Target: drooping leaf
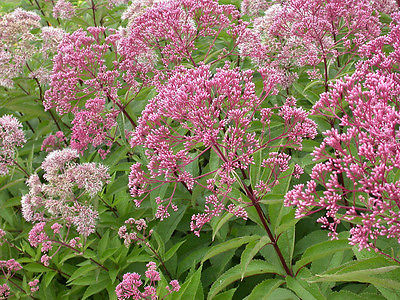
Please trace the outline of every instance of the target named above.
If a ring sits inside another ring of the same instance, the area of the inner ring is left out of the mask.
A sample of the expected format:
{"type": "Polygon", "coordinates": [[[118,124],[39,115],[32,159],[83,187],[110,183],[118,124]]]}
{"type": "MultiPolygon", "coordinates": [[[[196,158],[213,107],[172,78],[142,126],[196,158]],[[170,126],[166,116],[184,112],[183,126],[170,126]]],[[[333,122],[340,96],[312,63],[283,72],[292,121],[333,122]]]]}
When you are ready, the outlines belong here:
{"type": "Polygon", "coordinates": [[[219,254],[232,249],[235,249],[245,244],[255,240],[259,239],[259,236],[243,236],[245,237],[240,237],[229,240],[216,245],[210,248],[207,253],[202,260],[202,262],[204,262],[208,259],[219,254]]]}
{"type": "Polygon", "coordinates": [[[259,274],[271,273],[278,274],[280,269],[273,265],[265,261],[259,260],[252,260],[249,264],[245,273],[243,277],[242,276],[242,265],[237,265],[228,270],[217,279],[215,283],[211,287],[207,299],[213,299],[214,296],[230,284],[242,278],[247,277],[259,274]]]}

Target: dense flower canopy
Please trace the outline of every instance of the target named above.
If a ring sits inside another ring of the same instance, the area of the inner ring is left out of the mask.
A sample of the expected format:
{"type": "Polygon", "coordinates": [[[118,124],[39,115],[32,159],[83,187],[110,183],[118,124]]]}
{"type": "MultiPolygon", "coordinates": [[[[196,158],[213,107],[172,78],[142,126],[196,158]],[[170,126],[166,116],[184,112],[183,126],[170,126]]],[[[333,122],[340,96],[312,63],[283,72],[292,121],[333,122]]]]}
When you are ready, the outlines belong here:
{"type": "Polygon", "coordinates": [[[0,2],[0,269],[0,299],[248,299],[400,299],[400,2],[394,0],[14,0],[0,2]]]}

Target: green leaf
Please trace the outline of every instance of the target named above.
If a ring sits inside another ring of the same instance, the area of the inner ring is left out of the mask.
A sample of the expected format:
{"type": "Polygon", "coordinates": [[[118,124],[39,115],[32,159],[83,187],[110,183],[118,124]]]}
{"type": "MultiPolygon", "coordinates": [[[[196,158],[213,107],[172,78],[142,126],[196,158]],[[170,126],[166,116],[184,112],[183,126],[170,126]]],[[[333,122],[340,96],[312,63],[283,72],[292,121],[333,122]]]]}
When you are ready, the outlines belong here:
{"type": "Polygon", "coordinates": [[[249,264],[245,273],[243,277],[242,276],[242,265],[237,265],[233,267],[220,276],[211,287],[207,299],[211,299],[219,292],[232,283],[242,278],[260,274],[270,273],[279,274],[280,269],[273,265],[265,261],[259,260],[252,260],[249,264]]]}
{"type": "Polygon", "coordinates": [[[314,105],[319,99],[319,95],[311,91],[307,91],[306,89],[303,89],[303,86],[297,83],[293,83],[293,86],[298,93],[301,94],[304,98],[308,100],[310,104],[314,105]]]}
{"type": "Polygon", "coordinates": [[[83,300],[91,296],[92,295],[97,294],[106,288],[108,284],[106,279],[97,283],[91,284],[86,290],[82,298],[82,300],[83,300]]]}
{"type": "Polygon", "coordinates": [[[165,262],[172,258],[172,257],[180,247],[180,246],[186,242],[186,240],[184,240],[182,241],[178,243],[177,243],[166,252],[164,256],[164,262],[165,262]]]}
{"type": "Polygon", "coordinates": [[[24,182],[25,178],[20,178],[15,180],[14,180],[0,187],[0,191],[4,190],[5,189],[9,188],[15,185],[16,184],[21,183],[19,182],[24,182]]]}
{"type": "Polygon", "coordinates": [[[219,294],[214,297],[213,300],[231,300],[234,294],[237,289],[238,288],[235,288],[231,289],[225,292],[219,294]]]}
{"type": "Polygon", "coordinates": [[[345,299],[360,300],[385,300],[386,298],[378,294],[366,293],[357,294],[346,290],[342,290],[338,292],[332,292],[328,297],[329,300],[341,300],[345,299]]]}
{"type": "Polygon", "coordinates": [[[116,294],[115,291],[115,285],[113,284],[109,284],[107,287],[108,296],[109,298],[107,299],[112,300],[117,300],[116,294]]]}
{"type": "Polygon", "coordinates": [[[166,220],[161,221],[155,229],[155,233],[156,231],[164,242],[164,243],[168,242],[173,233],[181,220],[183,217],[187,207],[187,205],[180,205],[179,208],[178,212],[171,213],[171,217],[170,215],[166,220]]]}
{"type": "Polygon", "coordinates": [[[104,164],[110,167],[116,166],[118,162],[125,157],[126,157],[126,153],[130,150],[127,146],[121,146],[123,147],[118,147],[118,149],[114,151],[112,151],[110,156],[106,156],[108,157],[104,160],[104,164]]]}
{"type": "Polygon", "coordinates": [[[321,292],[316,284],[310,284],[306,282],[303,280],[297,280],[297,279],[287,275],[286,280],[287,286],[298,295],[300,299],[321,300],[322,298],[322,300],[326,299],[326,298],[321,292]]]}
{"type": "Polygon", "coordinates": [[[46,273],[43,277],[42,281],[47,289],[47,287],[48,287],[50,283],[53,280],[54,276],[58,273],[54,271],[49,271],[51,272],[46,273]]]}
{"type": "Polygon", "coordinates": [[[128,258],[127,261],[128,263],[139,262],[147,262],[152,260],[152,258],[151,256],[146,254],[141,254],[143,255],[135,255],[128,258]]]}
{"type": "Polygon", "coordinates": [[[247,300],[265,300],[270,299],[270,295],[280,286],[286,281],[279,279],[267,279],[259,284],[254,288],[250,294],[246,299],[247,300]]]}
{"type": "Polygon", "coordinates": [[[254,165],[253,163],[250,167],[250,178],[251,186],[255,187],[258,183],[260,179],[261,174],[262,154],[262,150],[258,150],[253,156],[254,160],[254,165]]]}
{"type": "Polygon", "coordinates": [[[51,269],[47,268],[41,264],[34,262],[32,263],[31,263],[24,265],[24,270],[32,272],[46,272],[51,271],[49,270],[51,269]]]}
{"type": "Polygon", "coordinates": [[[254,257],[266,244],[270,242],[270,240],[268,236],[262,236],[260,240],[256,241],[253,241],[248,244],[245,249],[242,253],[241,257],[242,273],[242,279],[243,277],[249,264],[254,257]]]}
{"type": "Polygon", "coordinates": [[[120,247],[108,248],[110,249],[105,249],[101,257],[101,260],[104,261],[107,259],[119,250],[120,248],[121,247],[125,247],[126,246],[120,246],[120,247]]]}
{"type": "Polygon", "coordinates": [[[120,268],[116,267],[113,268],[108,271],[109,277],[112,283],[114,283],[118,274],[120,270],[120,268]]]}
{"type": "Polygon", "coordinates": [[[80,267],[74,271],[68,281],[68,283],[70,283],[74,280],[86,274],[91,271],[96,269],[97,268],[96,266],[92,264],[90,264],[80,267]]]}
{"type": "Polygon", "coordinates": [[[173,299],[180,300],[192,300],[196,299],[196,294],[197,294],[200,283],[202,267],[202,264],[199,269],[187,279],[186,280],[185,282],[181,287],[180,291],[175,295],[173,299]]]}
{"type": "Polygon", "coordinates": [[[158,247],[157,252],[162,255],[164,255],[165,251],[165,246],[164,242],[162,238],[158,233],[157,231],[153,231],[152,236],[156,241],[158,245],[158,247]]]}
{"type": "Polygon", "coordinates": [[[245,237],[240,237],[229,240],[225,242],[223,242],[210,248],[209,250],[202,260],[202,263],[206,261],[208,259],[226,251],[233,249],[235,249],[245,244],[258,239],[261,238],[258,236],[243,236],[245,237]]]}
{"type": "Polygon", "coordinates": [[[107,230],[105,234],[102,237],[98,244],[98,253],[100,258],[102,258],[103,255],[105,250],[107,249],[107,245],[109,241],[109,230],[107,230]]]}
{"type": "MultiPolygon", "coordinates": [[[[380,277],[378,276],[383,274],[388,275],[391,271],[398,270],[400,266],[393,265],[384,267],[367,269],[341,273],[337,274],[326,274],[316,275],[312,280],[308,279],[309,282],[342,282],[340,281],[349,282],[356,282],[369,283],[377,287],[381,287],[390,289],[400,291],[400,281],[389,278],[385,278],[385,276],[380,277]]],[[[398,271],[395,277],[399,278],[398,277],[398,271]]]]}
{"type": "Polygon", "coordinates": [[[346,250],[351,249],[351,244],[350,246],[347,239],[341,239],[337,240],[334,240],[322,242],[311,246],[305,251],[301,259],[297,261],[294,267],[294,271],[295,273],[302,267],[310,263],[315,260],[323,258],[337,252],[346,250]]]}
{"type": "Polygon", "coordinates": [[[212,239],[214,241],[216,235],[223,225],[230,220],[233,216],[233,214],[228,212],[226,212],[222,217],[218,219],[218,220],[214,226],[212,226],[213,230],[212,239]]]}
{"type": "Polygon", "coordinates": [[[280,225],[276,227],[275,234],[278,235],[286,231],[291,228],[299,222],[300,220],[299,218],[295,218],[295,212],[296,211],[292,210],[290,212],[283,216],[280,222],[280,225]]]}

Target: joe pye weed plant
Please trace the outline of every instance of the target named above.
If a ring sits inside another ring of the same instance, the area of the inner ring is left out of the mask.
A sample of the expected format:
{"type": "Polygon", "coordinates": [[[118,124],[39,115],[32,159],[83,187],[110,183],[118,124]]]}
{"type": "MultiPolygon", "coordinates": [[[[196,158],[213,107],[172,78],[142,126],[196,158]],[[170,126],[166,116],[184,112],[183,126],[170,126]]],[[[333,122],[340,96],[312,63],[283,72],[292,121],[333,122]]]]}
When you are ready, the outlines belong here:
{"type": "Polygon", "coordinates": [[[220,299],[400,299],[400,75],[400,3],[395,0],[256,0],[11,0],[0,4],[0,207],[0,299],[220,299]]]}

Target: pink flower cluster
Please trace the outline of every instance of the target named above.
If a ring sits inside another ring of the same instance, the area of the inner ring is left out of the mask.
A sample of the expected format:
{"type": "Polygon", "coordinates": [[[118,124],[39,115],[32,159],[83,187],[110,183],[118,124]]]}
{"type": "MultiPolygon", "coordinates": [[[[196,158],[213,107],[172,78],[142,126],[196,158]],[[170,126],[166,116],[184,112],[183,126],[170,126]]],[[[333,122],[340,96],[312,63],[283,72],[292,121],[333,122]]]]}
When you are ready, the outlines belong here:
{"type": "Polygon", "coordinates": [[[74,116],[71,139],[71,147],[81,152],[87,149],[90,144],[96,147],[106,145],[108,150],[100,149],[99,153],[104,157],[113,143],[113,139],[111,131],[116,125],[116,118],[123,107],[118,98],[117,91],[121,86],[118,80],[119,73],[114,68],[108,69],[106,65],[105,56],[111,46],[114,52],[117,35],[107,38],[105,42],[101,40],[101,35],[105,33],[105,28],[95,27],[88,27],[89,34],[81,28],[71,34],[66,34],[58,47],[58,52],[53,60],[54,64],[51,77],[50,88],[45,94],[45,106],[47,110],[53,108],[61,115],[72,112],[74,116]]]}
{"type": "MultiPolygon", "coordinates": [[[[122,58],[119,68],[124,72],[124,80],[132,86],[138,86],[138,77],[145,85],[151,83],[154,73],[158,74],[155,79],[162,77],[162,66],[167,70],[185,61],[195,66],[197,65],[193,57],[193,53],[196,49],[195,43],[205,37],[216,37],[224,32],[234,40],[239,36],[240,32],[244,30],[245,24],[239,20],[239,13],[233,5],[219,5],[217,1],[211,0],[198,1],[190,0],[153,1],[133,1],[130,14],[131,18],[130,26],[119,43],[118,51],[122,58]]],[[[215,40],[210,45],[206,58],[215,44],[215,40]]]]}
{"type": "Polygon", "coordinates": [[[0,246],[4,244],[3,243],[7,240],[5,238],[6,232],[2,229],[0,229],[0,246]]]}
{"type": "Polygon", "coordinates": [[[94,232],[98,214],[89,201],[83,199],[85,194],[92,198],[102,190],[103,186],[109,180],[108,168],[101,164],[91,163],[87,163],[79,164],[74,162],[79,156],[77,151],[68,148],[61,150],[56,150],[47,155],[41,166],[44,171],[43,177],[48,183],[41,183],[38,174],[33,174],[27,181],[29,188],[29,193],[23,196],[21,200],[22,212],[25,219],[30,222],[60,219],[64,221],[67,225],[74,225],[78,232],[85,237],[94,232]]]}
{"type": "Polygon", "coordinates": [[[5,115],[0,118],[0,176],[8,175],[8,167],[13,164],[14,159],[15,155],[15,151],[16,147],[20,147],[26,142],[24,134],[22,130],[22,124],[14,117],[10,115],[5,115]]]}
{"type": "Polygon", "coordinates": [[[320,100],[314,106],[314,113],[337,121],[340,129],[334,128],[323,133],[325,137],[323,143],[313,151],[314,160],[322,161],[313,168],[311,175],[312,180],[305,185],[298,185],[285,196],[285,204],[297,206],[296,216],[301,217],[326,209],[326,215],[318,219],[322,226],[331,230],[331,236],[335,239],[337,226],[343,221],[355,221],[350,231],[350,244],[363,248],[379,251],[376,244],[380,237],[393,238],[400,242],[400,181],[397,174],[400,170],[400,132],[398,128],[400,121],[399,100],[400,95],[399,78],[400,12],[393,15],[390,33],[377,38],[361,47],[360,54],[364,59],[357,66],[355,73],[340,80],[330,87],[330,91],[321,95],[320,100]],[[321,192],[317,185],[325,188],[321,192]],[[393,49],[387,52],[389,44],[393,49]]]}
{"type": "Polygon", "coordinates": [[[373,0],[372,3],[372,5],[376,11],[386,13],[384,14],[389,14],[389,15],[399,10],[399,5],[400,3],[396,0],[373,0]]]}
{"type": "Polygon", "coordinates": [[[30,286],[31,293],[34,293],[38,291],[39,289],[39,285],[38,287],[39,280],[37,279],[35,279],[33,280],[29,282],[28,281],[29,288],[30,286]]]}
{"type": "MultiPolygon", "coordinates": [[[[117,297],[119,300],[126,299],[140,300],[143,299],[158,299],[157,294],[156,283],[161,280],[160,273],[156,271],[157,267],[155,262],[150,262],[146,265],[147,269],[145,273],[146,278],[150,281],[148,285],[144,286],[142,292],[141,287],[143,284],[141,277],[138,273],[128,273],[124,274],[123,279],[121,283],[117,285],[116,290],[117,297]]],[[[173,292],[177,292],[180,290],[180,286],[177,280],[172,280],[169,286],[166,287],[167,295],[171,294],[173,292]]]]}
{"type": "MultiPolygon", "coordinates": [[[[135,202],[137,206],[154,190],[166,184],[173,184],[173,192],[167,199],[155,198],[158,205],[156,216],[161,219],[168,217],[170,208],[176,211],[177,207],[172,201],[179,182],[190,192],[196,183],[212,193],[206,199],[206,212],[193,217],[191,227],[197,235],[204,224],[225,211],[229,211],[239,217],[248,218],[245,211],[240,205],[230,204],[226,209],[225,205],[236,179],[234,172],[247,170],[254,161],[253,157],[256,152],[268,147],[275,141],[282,140],[287,141],[277,148],[291,146],[300,149],[303,138],[314,138],[316,134],[316,124],[308,118],[308,113],[302,109],[295,107],[296,101],[290,97],[283,106],[265,109],[260,106],[274,88],[273,76],[266,80],[262,99],[256,95],[251,71],[242,72],[237,69],[231,70],[227,64],[222,68],[218,68],[214,75],[206,64],[192,69],[177,66],[167,83],[158,86],[158,95],[149,102],[138,121],[138,126],[130,136],[131,147],[144,146],[148,163],[145,168],[139,163],[132,164],[129,182],[131,195],[136,198],[135,202]],[[204,174],[196,174],[189,171],[190,165],[198,158],[214,151],[220,162],[217,167],[204,174]],[[270,121],[274,111],[280,117],[284,125],[281,134],[272,133],[270,129],[270,121]],[[249,129],[260,117],[264,125],[259,135],[249,129]],[[209,179],[206,186],[200,181],[204,176],[215,177],[209,179]]],[[[264,69],[262,75],[266,78],[267,73],[264,69]]]]}
{"type": "Polygon", "coordinates": [[[64,133],[61,131],[59,131],[54,134],[55,135],[52,134],[45,138],[43,142],[41,147],[41,151],[51,152],[52,151],[56,150],[60,150],[65,147],[66,139],[64,133]]]}
{"type": "MultiPolygon", "coordinates": [[[[58,223],[53,223],[50,227],[53,233],[51,237],[45,232],[46,222],[40,222],[35,224],[29,233],[29,237],[28,239],[31,246],[35,248],[41,246],[41,251],[43,254],[41,258],[41,263],[45,266],[50,266],[50,261],[60,250],[63,246],[75,252],[80,254],[82,250],[77,250],[82,248],[81,237],[70,237],[70,225],[68,224],[65,225],[66,228],[65,233],[61,230],[65,227],[58,223]],[[56,244],[58,246],[50,256],[50,252],[56,244]]],[[[39,288],[32,284],[31,288],[34,289],[39,288]]]]}
{"type": "Polygon", "coordinates": [[[7,260],[0,260],[0,267],[2,271],[2,273],[6,278],[10,278],[13,277],[16,271],[22,270],[22,266],[14,259],[11,259],[7,260]]]}
{"type": "Polygon", "coordinates": [[[0,285],[0,299],[8,299],[11,293],[10,294],[10,289],[8,285],[4,283],[0,285]]]}

